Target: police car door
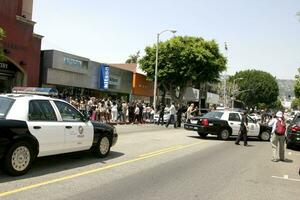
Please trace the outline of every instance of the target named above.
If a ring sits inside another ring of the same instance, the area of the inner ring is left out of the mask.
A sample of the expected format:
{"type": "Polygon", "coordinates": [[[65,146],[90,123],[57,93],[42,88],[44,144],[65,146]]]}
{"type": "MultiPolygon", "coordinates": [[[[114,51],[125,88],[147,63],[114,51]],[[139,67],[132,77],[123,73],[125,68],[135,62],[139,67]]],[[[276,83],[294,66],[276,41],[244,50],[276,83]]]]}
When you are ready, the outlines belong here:
{"type": "Polygon", "coordinates": [[[44,156],[58,154],[64,152],[64,129],[60,126],[60,122],[58,122],[57,116],[53,107],[48,100],[29,100],[28,116],[28,120],[27,122],[30,133],[36,137],[39,143],[39,152],[38,156],[44,156]]]}
{"type": "Polygon", "coordinates": [[[230,112],[228,117],[228,121],[229,125],[232,129],[232,135],[238,135],[240,127],[241,122],[241,118],[239,114],[239,113],[234,112],[230,112]]]}
{"type": "Polygon", "coordinates": [[[249,127],[247,135],[250,136],[257,136],[259,135],[260,127],[259,123],[255,122],[251,117],[247,116],[248,122],[248,127],[249,127]]]}
{"type": "Polygon", "coordinates": [[[65,137],[65,148],[66,152],[70,151],[77,151],[89,149],[92,145],[93,137],[93,125],[88,121],[83,120],[83,115],[75,108],[69,104],[65,102],[61,101],[53,101],[56,106],[60,114],[61,118],[60,120],[64,127],[65,137]]]}

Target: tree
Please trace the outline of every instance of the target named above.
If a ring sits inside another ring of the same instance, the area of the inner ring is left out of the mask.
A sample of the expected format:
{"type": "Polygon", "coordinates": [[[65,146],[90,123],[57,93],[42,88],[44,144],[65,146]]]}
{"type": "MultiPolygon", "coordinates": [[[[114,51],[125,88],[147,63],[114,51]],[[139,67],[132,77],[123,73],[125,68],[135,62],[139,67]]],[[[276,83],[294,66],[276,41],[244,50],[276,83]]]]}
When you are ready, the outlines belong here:
{"type": "Polygon", "coordinates": [[[3,50],[2,41],[5,36],[5,34],[4,30],[0,27],[0,61],[3,61],[5,59],[3,50]]]}
{"type": "Polygon", "coordinates": [[[249,107],[253,108],[259,105],[266,105],[271,108],[274,108],[274,106],[279,106],[277,101],[279,94],[279,90],[277,82],[275,77],[268,73],[263,71],[257,70],[247,70],[238,72],[233,76],[229,78],[229,81],[233,83],[235,79],[235,84],[238,86],[239,90],[236,95],[237,98],[241,100],[249,107]]]}
{"type": "Polygon", "coordinates": [[[299,110],[300,108],[300,99],[299,98],[295,98],[295,100],[294,98],[291,104],[291,108],[297,110],[299,110]]]}
{"type": "Polygon", "coordinates": [[[298,75],[295,76],[295,80],[296,78],[295,83],[294,90],[295,96],[296,98],[300,98],[300,68],[298,68],[298,75]]]}
{"type": "MultiPolygon", "coordinates": [[[[199,85],[200,83],[213,82],[218,81],[220,75],[226,68],[226,59],[220,52],[217,43],[213,40],[207,41],[200,37],[178,36],[164,42],[159,42],[158,72],[157,74],[158,78],[158,87],[161,87],[171,95],[173,101],[177,103],[181,103],[184,94],[188,86],[199,85]]],[[[145,47],[146,55],[139,61],[141,69],[145,71],[149,80],[154,80],[155,72],[156,49],[156,45],[145,47]]]]}
{"type": "Polygon", "coordinates": [[[127,59],[125,63],[134,64],[136,64],[138,62],[138,58],[140,57],[139,53],[140,55],[140,51],[139,50],[136,54],[130,55],[128,59],[127,59]]]}

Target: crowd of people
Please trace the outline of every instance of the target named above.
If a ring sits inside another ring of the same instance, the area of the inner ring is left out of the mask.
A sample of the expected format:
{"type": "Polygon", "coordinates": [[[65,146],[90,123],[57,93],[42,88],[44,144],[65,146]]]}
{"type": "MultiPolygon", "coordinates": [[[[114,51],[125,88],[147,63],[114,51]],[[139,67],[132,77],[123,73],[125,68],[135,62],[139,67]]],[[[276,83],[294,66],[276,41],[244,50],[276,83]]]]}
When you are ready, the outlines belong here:
{"type": "Polygon", "coordinates": [[[108,98],[98,99],[94,97],[87,98],[81,97],[80,99],[71,97],[68,97],[67,101],[92,120],[108,123],[138,123],[153,122],[154,116],[154,110],[153,106],[147,103],[140,101],[136,101],[128,102],[119,100],[113,101],[108,98]]]}
{"type": "MultiPolygon", "coordinates": [[[[87,116],[92,120],[107,123],[154,123],[155,110],[152,104],[146,103],[142,101],[134,101],[130,102],[118,100],[112,100],[108,98],[83,97],[79,98],[71,97],[67,97],[66,100],[81,112],[87,116]]],[[[172,102],[171,105],[167,105],[161,104],[157,107],[158,120],[156,120],[156,124],[164,124],[164,114],[169,111],[171,114],[170,120],[167,126],[171,123],[175,125],[175,114],[177,120],[176,124],[179,128],[181,126],[182,116],[186,120],[198,114],[198,107],[191,103],[188,107],[184,105],[175,105],[172,102]]]]}

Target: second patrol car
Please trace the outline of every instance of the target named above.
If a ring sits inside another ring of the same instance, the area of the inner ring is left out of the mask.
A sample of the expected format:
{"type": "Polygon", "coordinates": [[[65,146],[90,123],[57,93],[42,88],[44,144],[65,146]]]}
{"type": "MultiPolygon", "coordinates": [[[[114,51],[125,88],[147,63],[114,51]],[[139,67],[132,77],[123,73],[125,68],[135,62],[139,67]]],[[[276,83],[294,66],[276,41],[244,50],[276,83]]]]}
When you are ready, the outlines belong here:
{"type": "MultiPolygon", "coordinates": [[[[184,128],[188,130],[197,131],[200,137],[206,137],[208,134],[217,135],[219,139],[227,140],[231,136],[237,136],[239,132],[242,117],[240,112],[230,111],[216,111],[210,112],[206,114],[201,117],[196,117],[192,118],[189,122],[184,125],[184,128]]],[[[257,137],[264,141],[270,140],[271,128],[266,125],[258,123],[254,120],[251,117],[247,116],[248,120],[248,131],[247,136],[253,137],[257,137]]]]}

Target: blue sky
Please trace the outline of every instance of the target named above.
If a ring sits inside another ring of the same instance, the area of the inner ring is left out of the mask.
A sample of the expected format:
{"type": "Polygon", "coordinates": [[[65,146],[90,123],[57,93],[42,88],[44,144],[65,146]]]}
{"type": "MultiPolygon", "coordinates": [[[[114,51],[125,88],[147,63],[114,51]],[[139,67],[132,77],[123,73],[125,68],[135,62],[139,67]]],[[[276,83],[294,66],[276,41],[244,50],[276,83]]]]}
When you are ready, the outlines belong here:
{"type": "MultiPolygon", "coordinates": [[[[88,58],[99,62],[118,63],[125,62],[129,55],[141,50],[142,56],[145,47],[156,43],[156,33],[166,29],[177,29],[176,35],[185,35],[201,37],[208,39],[215,39],[223,53],[228,56],[229,61],[227,74],[231,75],[240,70],[255,69],[266,71],[279,78],[288,79],[293,79],[300,64],[300,17],[295,16],[300,9],[300,0],[228,0],[224,1],[218,0],[150,0],[146,1],[138,0],[51,0],[35,0],[33,7],[33,20],[37,22],[35,26],[35,32],[44,36],[41,49],[56,49],[88,58]],[[224,49],[224,42],[228,43],[228,54],[224,49]]],[[[171,33],[165,33],[161,36],[161,40],[166,40],[173,36],[171,33]]]]}

